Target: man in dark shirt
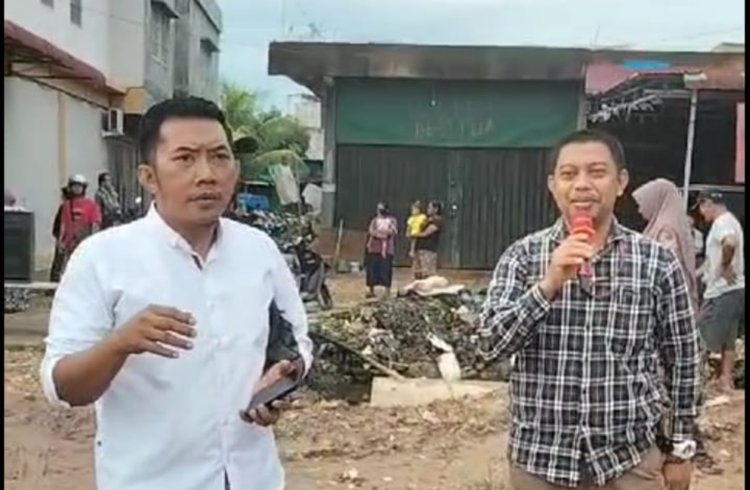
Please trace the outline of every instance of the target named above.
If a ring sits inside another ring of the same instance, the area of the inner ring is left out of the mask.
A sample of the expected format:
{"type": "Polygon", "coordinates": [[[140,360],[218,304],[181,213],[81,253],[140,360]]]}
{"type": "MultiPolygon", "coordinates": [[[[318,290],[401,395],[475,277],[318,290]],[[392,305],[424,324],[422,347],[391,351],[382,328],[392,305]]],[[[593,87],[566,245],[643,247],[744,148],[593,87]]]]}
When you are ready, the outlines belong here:
{"type": "Polygon", "coordinates": [[[555,225],[519,240],[503,254],[497,265],[480,320],[481,351],[488,359],[516,355],[510,381],[510,407],[512,418],[509,453],[512,484],[516,490],[601,487],[611,490],[662,490],[664,480],[669,490],[686,490],[690,484],[695,443],[692,438],[699,391],[699,343],[687,288],[678,259],[665,247],[618,224],[613,214],[614,203],[627,186],[628,178],[622,147],[615,137],[584,129],[563,140],[554,151],[548,185],[562,215],[555,225]],[[594,235],[568,232],[572,215],[584,212],[593,218],[594,235]],[[666,376],[660,376],[658,367],[661,362],[666,376]]]}

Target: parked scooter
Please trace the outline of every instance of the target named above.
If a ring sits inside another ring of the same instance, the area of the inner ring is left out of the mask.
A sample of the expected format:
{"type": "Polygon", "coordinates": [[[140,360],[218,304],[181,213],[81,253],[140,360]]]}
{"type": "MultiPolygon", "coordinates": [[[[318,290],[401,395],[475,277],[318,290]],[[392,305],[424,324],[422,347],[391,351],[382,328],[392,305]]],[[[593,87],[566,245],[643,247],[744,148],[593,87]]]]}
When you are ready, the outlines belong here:
{"type": "Polygon", "coordinates": [[[307,240],[299,236],[293,243],[288,245],[282,251],[296,279],[302,300],[308,306],[315,305],[321,310],[329,310],[333,308],[333,299],[326,283],[326,278],[329,267],[318,253],[312,250],[307,240]]]}
{"type": "Polygon", "coordinates": [[[250,213],[243,213],[229,212],[227,216],[238,221],[262,230],[272,237],[277,244],[296,280],[300,294],[306,307],[310,309],[329,310],[333,308],[333,302],[331,294],[326,282],[329,267],[318,253],[313,250],[311,245],[315,237],[312,227],[308,226],[297,236],[290,238],[290,230],[285,221],[272,213],[255,211],[250,213]]]}
{"type": "Polygon", "coordinates": [[[133,204],[127,208],[123,214],[123,218],[122,222],[123,224],[131,222],[142,217],[145,213],[143,207],[143,203],[142,198],[139,196],[134,199],[133,204]]]}

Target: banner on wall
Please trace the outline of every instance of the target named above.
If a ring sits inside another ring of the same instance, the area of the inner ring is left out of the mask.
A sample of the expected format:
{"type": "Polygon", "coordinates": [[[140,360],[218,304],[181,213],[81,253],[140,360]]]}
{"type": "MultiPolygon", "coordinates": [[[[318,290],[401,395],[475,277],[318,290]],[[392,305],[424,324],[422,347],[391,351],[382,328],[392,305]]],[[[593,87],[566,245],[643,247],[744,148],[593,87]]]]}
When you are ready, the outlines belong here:
{"type": "Polygon", "coordinates": [[[745,183],[745,103],[737,103],[736,136],[736,150],[735,173],[735,182],[743,184],[745,183]]]}

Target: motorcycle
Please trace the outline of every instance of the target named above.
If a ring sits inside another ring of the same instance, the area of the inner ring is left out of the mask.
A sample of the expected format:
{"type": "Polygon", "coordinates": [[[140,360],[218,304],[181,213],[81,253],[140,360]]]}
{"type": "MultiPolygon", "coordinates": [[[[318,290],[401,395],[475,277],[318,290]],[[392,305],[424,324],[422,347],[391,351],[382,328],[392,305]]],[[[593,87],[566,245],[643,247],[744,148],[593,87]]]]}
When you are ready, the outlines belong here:
{"type": "Polygon", "coordinates": [[[326,282],[326,276],[330,268],[318,253],[311,249],[308,242],[303,237],[299,237],[292,243],[287,245],[282,252],[297,282],[300,295],[306,306],[316,305],[321,310],[325,311],[333,308],[333,299],[326,282]]]}
{"type": "Polygon", "coordinates": [[[308,309],[317,308],[322,311],[333,309],[333,299],[326,282],[326,277],[330,269],[320,255],[312,249],[311,245],[315,237],[311,226],[305,226],[300,230],[293,231],[283,217],[270,213],[259,211],[244,214],[228,213],[230,218],[262,230],[272,237],[277,244],[295,278],[302,299],[308,309]]]}

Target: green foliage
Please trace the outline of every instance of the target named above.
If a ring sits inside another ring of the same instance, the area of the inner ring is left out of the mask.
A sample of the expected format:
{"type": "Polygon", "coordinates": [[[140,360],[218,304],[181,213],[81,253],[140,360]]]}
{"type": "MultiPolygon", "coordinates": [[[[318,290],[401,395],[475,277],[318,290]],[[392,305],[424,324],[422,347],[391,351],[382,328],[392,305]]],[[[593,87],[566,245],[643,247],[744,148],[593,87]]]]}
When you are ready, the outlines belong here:
{"type": "Polygon", "coordinates": [[[284,164],[292,165],[293,171],[299,180],[303,180],[310,174],[303,158],[309,146],[309,134],[294,118],[275,109],[261,110],[257,93],[233,83],[224,81],[222,85],[221,104],[234,137],[235,149],[241,164],[241,173],[244,180],[270,180],[269,168],[275,165],[284,164]]]}

